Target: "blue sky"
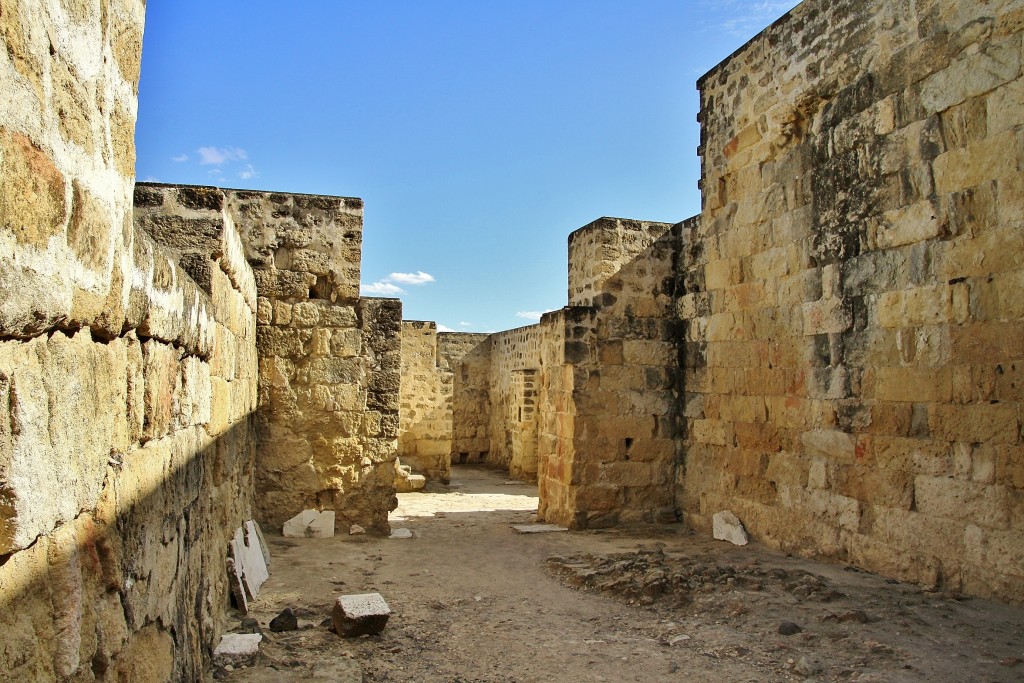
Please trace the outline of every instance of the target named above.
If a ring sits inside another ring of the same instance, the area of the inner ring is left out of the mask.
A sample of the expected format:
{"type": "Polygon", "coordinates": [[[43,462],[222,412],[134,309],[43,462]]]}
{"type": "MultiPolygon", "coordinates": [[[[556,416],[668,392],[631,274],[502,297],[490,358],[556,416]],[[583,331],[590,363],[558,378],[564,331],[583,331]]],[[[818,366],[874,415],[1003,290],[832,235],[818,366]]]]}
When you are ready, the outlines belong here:
{"type": "Polygon", "coordinates": [[[366,293],[401,297],[406,319],[434,320],[448,330],[491,331],[521,326],[566,303],[568,233],[599,217],[610,216],[677,222],[700,211],[696,79],[793,6],[797,0],[487,0],[308,0],[292,3],[257,0],[149,0],[147,7],[137,135],[137,177],[144,180],[362,197],[365,201],[362,278],[366,293]]]}

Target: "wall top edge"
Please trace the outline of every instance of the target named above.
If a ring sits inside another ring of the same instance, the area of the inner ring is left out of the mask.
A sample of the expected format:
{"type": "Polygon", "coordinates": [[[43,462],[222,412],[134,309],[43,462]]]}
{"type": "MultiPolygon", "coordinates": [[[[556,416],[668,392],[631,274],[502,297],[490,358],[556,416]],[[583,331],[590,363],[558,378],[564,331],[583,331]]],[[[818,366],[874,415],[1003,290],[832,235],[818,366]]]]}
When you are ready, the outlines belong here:
{"type": "Polygon", "coordinates": [[[297,197],[313,197],[342,200],[348,205],[353,206],[357,202],[359,207],[363,205],[363,199],[356,197],[283,191],[256,189],[222,187],[211,185],[199,185],[176,183],[169,183],[145,181],[135,181],[137,186],[164,188],[184,188],[211,189],[234,193],[250,193],[268,195],[276,194],[297,197]]]}
{"type": "Polygon", "coordinates": [[[778,19],[753,36],[721,61],[697,79],[696,86],[698,90],[703,90],[702,84],[721,70],[745,51],[754,43],[769,33],[782,27],[790,22],[796,14],[802,13],[804,6],[814,1],[812,0],[804,0],[778,19]]]}
{"type": "Polygon", "coordinates": [[[608,227],[620,222],[635,223],[653,226],[663,226],[667,228],[678,223],[673,222],[669,222],[617,217],[610,217],[606,216],[597,219],[575,230],[568,235],[568,239],[571,244],[574,238],[591,230],[608,227]]]}

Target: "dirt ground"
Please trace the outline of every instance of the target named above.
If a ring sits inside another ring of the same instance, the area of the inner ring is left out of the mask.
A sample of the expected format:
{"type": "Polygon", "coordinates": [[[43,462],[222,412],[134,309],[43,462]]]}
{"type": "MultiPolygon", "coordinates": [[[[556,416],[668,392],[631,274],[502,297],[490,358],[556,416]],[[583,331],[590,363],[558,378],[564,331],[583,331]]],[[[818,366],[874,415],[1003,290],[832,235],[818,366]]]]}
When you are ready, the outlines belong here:
{"type": "Polygon", "coordinates": [[[254,683],[290,681],[499,683],[553,681],[1024,681],[1024,610],[977,599],[932,592],[847,567],[785,557],[752,544],[741,548],[688,532],[682,526],[604,531],[516,534],[509,525],[533,522],[537,504],[536,487],[507,480],[507,475],[477,466],[454,467],[451,486],[431,485],[425,493],[402,494],[391,526],[412,530],[413,538],[391,539],[347,535],[330,539],[287,539],[268,533],[272,574],[250,612],[266,634],[254,667],[212,671],[209,679],[254,683]],[[338,595],[379,591],[393,610],[382,635],[344,640],[322,625],[338,595]],[[272,633],[268,622],[287,606],[299,615],[299,631],[272,633]]]}

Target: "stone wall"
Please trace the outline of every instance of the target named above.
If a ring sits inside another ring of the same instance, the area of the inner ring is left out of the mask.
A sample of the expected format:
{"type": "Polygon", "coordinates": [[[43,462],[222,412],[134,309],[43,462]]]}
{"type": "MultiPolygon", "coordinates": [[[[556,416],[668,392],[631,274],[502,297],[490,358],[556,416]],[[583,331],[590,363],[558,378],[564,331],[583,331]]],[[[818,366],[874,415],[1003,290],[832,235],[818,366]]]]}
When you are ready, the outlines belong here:
{"type": "MultiPolygon", "coordinates": [[[[678,246],[679,229],[664,223],[602,218],[570,235],[570,254],[592,254],[595,247],[603,256],[597,283],[576,300],[590,304],[569,306],[564,313],[564,362],[572,368],[572,449],[567,472],[561,473],[575,488],[570,508],[557,515],[547,512],[544,517],[579,529],[625,523],[675,520],[675,507],[671,484],[676,468],[676,386],[679,349],[677,327],[672,318],[675,287],[673,268],[678,246]]],[[[568,376],[561,379],[561,391],[567,390],[568,376]]],[[[570,273],[579,270],[578,264],[571,263],[570,273]]]]}
{"type": "Polygon", "coordinates": [[[401,424],[398,454],[402,463],[431,479],[449,483],[453,444],[454,418],[453,394],[455,373],[453,369],[465,355],[487,338],[485,334],[453,333],[438,333],[434,322],[404,321],[402,327],[401,424]]]}
{"type": "Polygon", "coordinates": [[[490,451],[490,421],[491,407],[489,390],[492,341],[489,335],[482,335],[468,348],[453,367],[452,431],[451,464],[486,462],[490,451]]]}
{"type": "Polygon", "coordinates": [[[253,439],[249,415],[255,407],[255,285],[233,227],[213,219],[200,243],[181,251],[164,245],[187,237],[173,227],[153,238],[133,226],[134,129],[144,2],[116,0],[101,3],[7,2],[0,15],[0,191],[0,680],[198,680],[222,629],[228,600],[226,558],[229,535],[251,514],[253,439]]]}
{"type": "Polygon", "coordinates": [[[689,523],[707,530],[712,513],[731,507],[758,540],[785,550],[847,561],[891,576],[1017,600],[1024,596],[1024,446],[1021,439],[1024,312],[1020,304],[1024,271],[1024,109],[1021,43],[1024,7],[1016,1],[805,2],[701,79],[703,213],[699,224],[686,229],[678,314],[688,323],[685,372],[686,458],[677,493],[689,523]]]}
{"type": "Polygon", "coordinates": [[[539,482],[541,518],[576,528],[676,519],[673,491],[678,446],[676,428],[679,333],[674,315],[675,265],[681,226],[604,217],[570,235],[570,296],[575,303],[557,312],[546,314],[540,324],[493,334],[477,355],[466,356],[456,373],[456,392],[469,385],[476,389],[462,402],[468,407],[455,420],[456,427],[480,440],[485,433],[487,452],[468,448],[470,436],[453,439],[453,460],[465,460],[470,452],[485,453],[483,461],[509,470],[511,476],[539,482]]]}
{"type": "Polygon", "coordinates": [[[236,228],[241,236],[239,247],[253,269],[258,297],[254,332],[259,360],[259,409],[256,420],[259,448],[256,467],[258,519],[275,528],[304,509],[335,509],[338,528],[346,530],[354,523],[383,532],[387,529],[387,513],[393,502],[393,477],[398,429],[401,305],[397,300],[358,298],[363,202],[350,198],[140,183],[135,190],[140,223],[153,235],[172,234],[163,242],[180,253],[180,262],[202,283],[208,274],[200,267],[191,267],[191,250],[206,248],[213,225],[222,221],[236,228]]]}
{"type": "Polygon", "coordinates": [[[544,330],[538,324],[498,333],[492,336],[488,389],[490,415],[488,424],[489,448],[486,462],[508,470],[512,476],[529,480],[537,477],[539,403],[538,391],[541,380],[540,351],[544,330]]]}

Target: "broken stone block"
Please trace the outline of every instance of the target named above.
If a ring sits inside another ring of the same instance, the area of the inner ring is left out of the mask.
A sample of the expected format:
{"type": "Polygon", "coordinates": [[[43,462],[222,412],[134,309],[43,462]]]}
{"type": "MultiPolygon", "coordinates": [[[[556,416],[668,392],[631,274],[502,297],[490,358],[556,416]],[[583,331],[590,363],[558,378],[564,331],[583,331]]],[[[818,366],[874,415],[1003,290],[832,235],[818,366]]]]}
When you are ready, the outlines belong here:
{"type": "Polygon", "coordinates": [[[414,474],[409,474],[403,477],[397,477],[395,481],[395,488],[397,493],[407,493],[422,490],[426,484],[426,476],[414,474]]]}
{"type": "Polygon", "coordinates": [[[389,538],[394,539],[404,539],[413,538],[414,536],[413,532],[407,528],[396,528],[392,530],[389,538]]]}
{"type": "Polygon", "coordinates": [[[286,537],[299,537],[328,538],[334,536],[335,514],[333,510],[318,511],[310,509],[303,511],[283,524],[282,535],[286,537]]]}
{"type": "Polygon", "coordinates": [[[332,622],[336,633],[343,637],[357,637],[363,635],[374,635],[380,633],[386,625],[390,615],[390,609],[380,593],[370,593],[339,596],[332,611],[332,622]]]}
{"type": "Polygon", "coordinates": [[[750,541],[747,533],[741,522],[732,511],[727,510],[716,513],[713,517],[713,538],[728,541],[736,545],[745,545],[750,541]]]}
{"type": "Polygon", "coordinates": [[[350,526],[349,533],[351,535],[361,535],[366,533],[366,530],[361,526],[357,524],[353,524],[350,526]]]}
{"type": "Polygon", "coordinates": [[[253,634],[247,633],[243,634],[225,634],[214,651],[214,666],[250,666],[254,663],[259,651],[259,644],[262,640],[263,636],[257,633],[253,634]]]}

